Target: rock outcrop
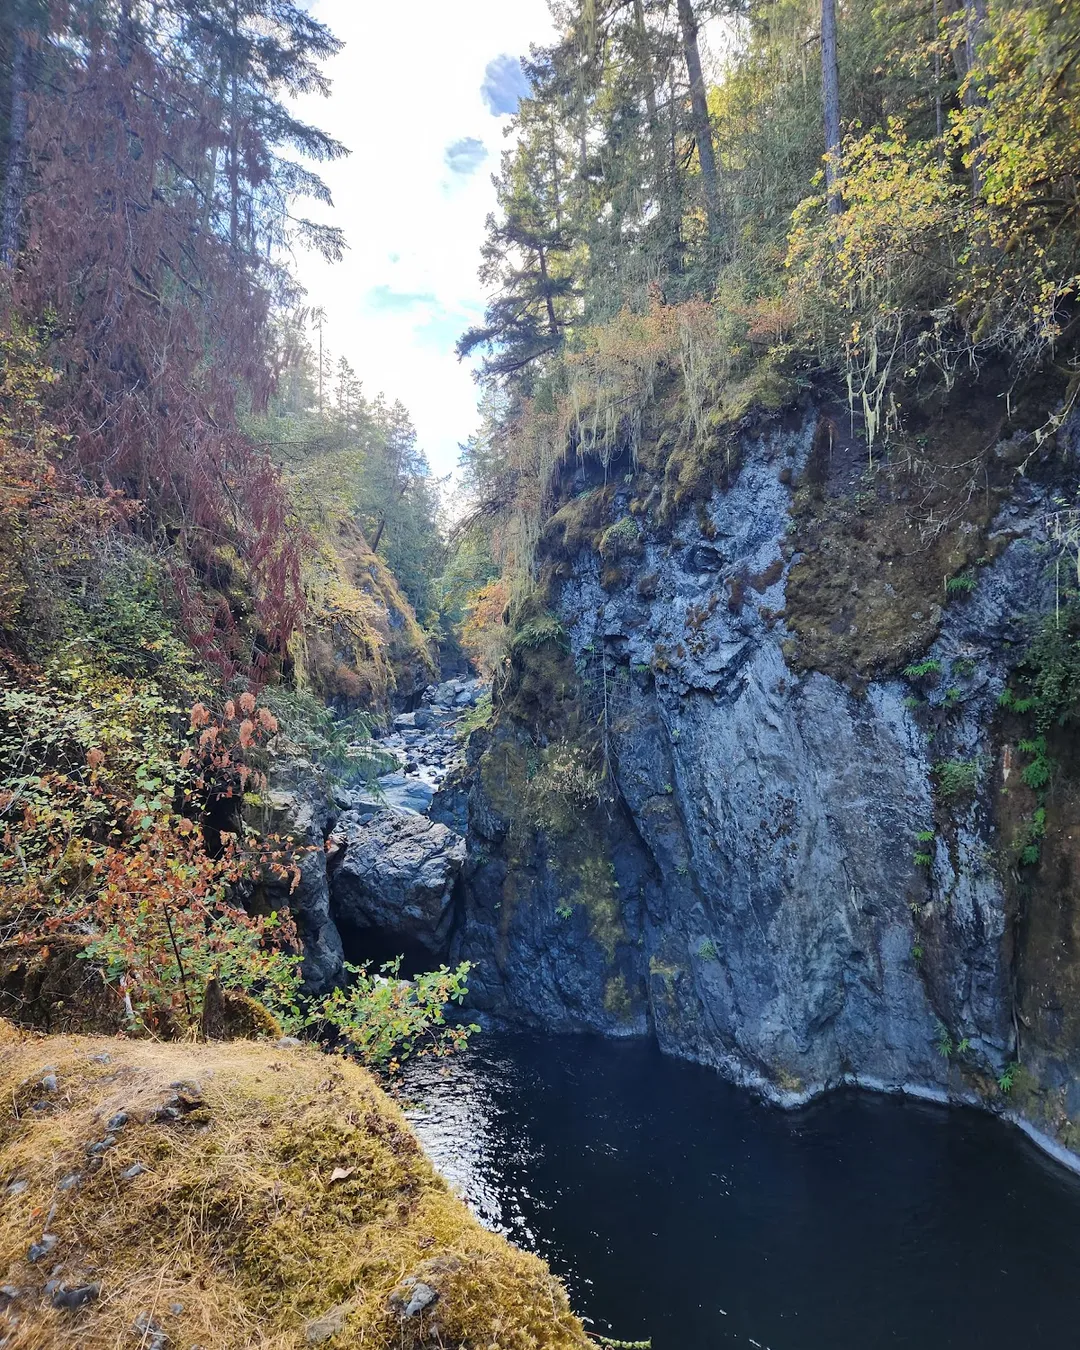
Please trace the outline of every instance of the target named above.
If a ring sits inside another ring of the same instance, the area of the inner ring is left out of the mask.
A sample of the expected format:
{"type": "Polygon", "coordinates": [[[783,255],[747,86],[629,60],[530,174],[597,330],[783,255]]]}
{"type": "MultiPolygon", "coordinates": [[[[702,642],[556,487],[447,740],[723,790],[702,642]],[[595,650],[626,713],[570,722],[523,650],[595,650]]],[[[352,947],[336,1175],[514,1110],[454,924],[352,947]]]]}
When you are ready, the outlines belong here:
{"type": "Polygon", "coordinates": [[[486,694],[489,687],[479,679],[458,679],[427,687],[416,710],[396,715],[391,729],[366,748],[368,756],[381,755],[386,769],[376,781],[331,782],[308,759],[278,760],[258,827],[295,839],[302,853],[299,884],[268,879],[258,900],[263,907],[289,908],[295,917],[302,944],[304,985],[307,993],[326,993],[344,978],[345,932],[350,960],[382,959],[405,947],[434,964],[446,957],[453,920],[455,885],[465,858],[465,842],[452,820],[427,818],[435,790],[464,763],[455,728],[486,694]]]}
{"type": "MultiPolygon", "coordinates": [[[[836,489],[814,476],[822,419],[813,411],[798,424],[742,436],[731,481],[660,524],[642,507],[641,486],[612,472],[601,487],[580,476],[558,521],[603,492],[605,534],[566,555],[540,549],[551,612],[514,654],[515,672],[494,732],[474,741],[469,775],[452,780],[436,799],[434,815],[468,824],[469,852],[453,955],[480,963],[472,993],[479,1007],[516,1021],[568,1030],[640,1031],[651,1025],[663,1049],[708,1063],[789,1103],[846,1080],[1020,1106],[1043,1128],[1054,1128],[1080,1109],[1080,1039],[1051,1048],[1025,1009],[1025,930],[1000,819],[1009,753],[998,732],[998,701],[1036,617],[1054,603],[1045,524],[1055,486],[1076,473],[1075,428],[1059,437],[1060,458],[1037,485],[1023,476],[979,502],[984,518],[959,513],[928,543],[964,580],[918,604],[900,579],[908,540],[873,535],[873,512],[855,525],[872,557],[873,576],[850,575],[851,611],[810,612],[798,514],[810,490],[838,493],[858,517],[865,461],[836,489]],[[590,760],[610,766],[609,801],[572,819],[523,794],[529,781],[566,796],[549,762],[600,725],[603,738],[590,760]],[[1005,1096],[1019,1058],[1027,1067],[1027,1095],[1005,1096]],[[633,549],[617,558],[606,544],[620,520],[633,549]],[[786,592],[794,568],[800,568],[800,612],[786,592]],[[566,857],[591,845],[590,865],[566,866],[566,857]],[[920,654],[902,650],[905,623],[920,654]],[[549,714],[578,700],[583,714],[549,714]],[[531,832],[513,817],[532,810],[531,832]]],[[[1016,445],[1007,441],[995,453],[1004,465],[1015,463],[1016,445]]]]}
{"type": "Polygon", "coordinates": [[[266,880],[261,901],[264,907],[289,908],[295,919],[303,951],[302,971],[306,993],[325,993],[341,980],[344,964],[342,941],[331,914],[329,882],[324,842],[337,816],[326,785],[316,767],[305,759],[278,761],[267,796],[265,815],[258,823],[283,836],[292,836],[301,852],[299,882],[294,888],[289,880],[266,880]]]}
{"type": "Polygon", "coordinates": [[[0,1241],[5,1283],[0,1298],[0,1341],[33,1347],[212,1346],[233,1350],[259,1343],[295,1350],[318,1344],[361,1345],[377,1350],[436,1345],[527,1345],[543,1350],[585,1350],[591,1345],[560,1284],[541,1261],[482,1228],[429,1163],[401,1113],[363,1068],[292,1041],[165,1044],[128,1038],[20,1035],[0,1018],[0,1169],[4,1178],[0,1241]],[[177,1234],[188,1240],[178,1258],[177,1234]]]}

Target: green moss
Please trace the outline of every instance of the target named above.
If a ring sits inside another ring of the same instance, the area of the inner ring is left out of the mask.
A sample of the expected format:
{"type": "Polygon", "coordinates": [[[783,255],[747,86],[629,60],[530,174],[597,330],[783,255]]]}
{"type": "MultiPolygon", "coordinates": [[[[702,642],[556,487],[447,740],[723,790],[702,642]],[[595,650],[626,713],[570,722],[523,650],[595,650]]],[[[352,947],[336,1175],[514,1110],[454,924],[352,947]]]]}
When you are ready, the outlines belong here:
{"type": "Polygon", "coordinates": [[[418,1350],[433,1343],[428,1318],[402,1319],[400,1297],[406,1277],[427,1282],[438,1294],[438,1321],[445,1344],[518,1350],[587,1350],[588,1342],[560,1286],[541,1263],[480,1227],[429,1164],[400,1112],[360,1067],[310,1049],[287,1050],[250,1043],[171,1045],[85,1037],[19,1038],[0,1022],[0,1089],[9,1106],[0,1113],[0,1169],[27,1182],[27,1190],[0,1209],[0,1258],[22,1291],[20,1334],[36,1345],[74,1344],[94,1350],[130,1343],[132,1325],[151,1305],[171,1345],[208,1344],[232,1350],[258,1343],[296,1350],[317,1340],[311,1324],[336,1313],[342,1343],[377,1350],[418,1350]],[[109,1294],[74,1315],[50,1308],[45,1286],[51,1271],[28,1263],[26,1254],[50,1205],[68,1283],[100,1280],[109,1294]],[[53,1065],[62,1087],[62,1110],[12,1110],[27,1085],[39,1096],[43,1061],[53,1065]],[[102,1135],[102,1121],[122,1108],[130,1119],[95,1172],[86,1167],[86,1144],[102,1135]],[[77,1169],[83,1181],[56,1205],[56,1180],[77,1169]],[[187,1113],[162,1121],[157,1110],[174,1097],[187,1113]],[[136,1161],[146,1169],[133,1179],[122,1175],[136,1161]]]}
{"type": "Polygon", "coordinates": [[[476,703],[457,723],[454,729],[454,736],[461,741],[465,741],[475,731],[491,724],[494,715],[492,695],[488,692],[481,696],[476,703]]]}
{"type": "Polygon", "coordinates": [[[582,549],[596,550],[604,530],[604,521],[610,509],[613,487],[595,488],[571,499],[547,521],[540,543],[539,556],[572,561],[582,549]]]}
{"type": "Polygon", "coordinates": [[[658,513],[662,522],[670,523],[684,507],[698,501],[707,499],[715,488],[727,482],[737,467],[738,461],[734,439],[729,435],[716,433],[696,437],[671,454],[665,466],[663,489],[658,513]]]}
{"type": "Polygon", "coordinates": [[[598,547],[599,554],[605,561],[614,562],[624,558],[638,556],[642,550],[642,535],[640,526],[633,517],[628,515],[622,518],[607,528],[600,537],[598,547]]]}
{"type": "Polygon", "coordinates": [[[633,1008],[625,977],[620,973],[609,978],[605,983],[604,996],[604,1007],[607,1012],[621,1022],[627,1022],[631,1020],[633,1015],[633,1008]]]}
{"type": "Polygon", "coordinates": [[[565,863],[556,860],[556,867],[573,881],[579,901],[587,911],[590,923],[590,935],[603,950],[609,962],[614,960],[617,945],[626,939],[613,863],[603,853],[591,851],[589,833],[586,828],[584,840],[575,840],[579,847],[571,850],[571,858],[565,863]]]}
{"type": "Polygon", "coordinates": [[[650,977],[663,983],[663,997],[669,1005],[674,1003],[675,993],[675,984],[683,969],[676,964],[663,960],[659,955],[655,954],[650,957],[649,966],[650,977]]]}

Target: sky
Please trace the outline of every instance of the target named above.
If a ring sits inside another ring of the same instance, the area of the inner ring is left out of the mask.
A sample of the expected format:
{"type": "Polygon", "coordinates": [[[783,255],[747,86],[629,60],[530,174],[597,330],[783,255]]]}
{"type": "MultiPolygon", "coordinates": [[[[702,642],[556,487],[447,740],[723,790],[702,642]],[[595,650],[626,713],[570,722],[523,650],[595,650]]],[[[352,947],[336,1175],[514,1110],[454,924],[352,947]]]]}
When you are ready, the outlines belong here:
{"type": "Polygon", "coordinates": [[[381,391],[408,407],[434,472],[441,477],[456,467],[459,445],[477,428],[477,391],[470,365],[459,363],[453,349],[459,335],[482,316],[485,296],[477,276],[485,217],[495,206],[491,176],[507,143],[504,133],[524,85],[517,58],[552,35],[546,0],[411,0],[410,4],[386,5],[377,0],[313,0],[310,11],[346,43],[343,51],[326,66],[333,85],[331,98],[302,100],[297,112],[351,147],[349,158],[319,167],[335,201],[332,213],[311,205],[304,212],[342,226],[350,247],[342,263],[328,264],[311,254],[298,254],[297,270],[311,305],[325,309],[324,341],[334,355],[348,358],[370,397],[381,391]]]}

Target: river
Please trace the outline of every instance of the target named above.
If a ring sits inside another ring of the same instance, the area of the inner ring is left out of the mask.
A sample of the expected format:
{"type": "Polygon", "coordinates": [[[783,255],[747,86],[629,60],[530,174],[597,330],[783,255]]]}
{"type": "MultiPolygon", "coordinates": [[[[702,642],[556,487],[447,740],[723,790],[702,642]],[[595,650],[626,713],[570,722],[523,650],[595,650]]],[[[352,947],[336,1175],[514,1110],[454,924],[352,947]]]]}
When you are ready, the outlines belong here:
{"type": "Polygon", "coordinates": [[[849,1091],[792,1114],[770,1108],[701,1067],[662,1056],[648,1043],[579,1038],[555,1039],[485,1032],[454,1061],[422,1061],[410,1067],[404,1081],[410,1117],[429,1154],[485,1224],[545,1258],[568,1285],[573,1304],[593,1331],[627,1340],[652,1337],[653,1350],[706,1350],[731,1346],[778,1350],[1008,1350],[1073,1345],[1080,1339],[1080,1181],[1042,1156],[1019,1132],[983,1113],[849,1091]]]}

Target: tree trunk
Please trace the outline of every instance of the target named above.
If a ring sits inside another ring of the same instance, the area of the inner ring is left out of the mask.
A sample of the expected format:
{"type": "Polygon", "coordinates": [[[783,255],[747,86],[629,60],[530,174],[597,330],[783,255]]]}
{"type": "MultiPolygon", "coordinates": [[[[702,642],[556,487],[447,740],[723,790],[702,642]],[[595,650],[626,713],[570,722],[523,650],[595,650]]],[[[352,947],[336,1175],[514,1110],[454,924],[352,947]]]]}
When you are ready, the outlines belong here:
{"type": "Polygon", "coordinates": [[[30,46],[26,32],[20,28],[14,33],[14,48],[11,75],[11,103],[9,129],[9,152],[0,211],[0,267],[9,269],[14,265],[19,243],[19,226],[25,186],[30,70],[30,46]]]}
{"type": "Polygon", "coordinates": [[[691,0],[677,0],[678,14],[690,89],[692,127],[697,145],[705,202],[707,220],[710,236],[717,237],[720,227],[716,168],[713,142],[698,44],[698,27],[691,0]]]}
{"type": "Polygon", "coordinates": [[[942,70],[941,54],[939,45],[941,37],[939,7],[939,0],[933,0],[932,10],[934,53],[934,84],[935,94],[934,99],[936,136],[939,143],[938,150],[939,162],[944,162],[944,145],[943,141],[944,131],[943,106],[941,92],[942,70]]]}
{"type": "Polygon", "coordinates": [[[840,134],[839,85],[835,0],[822,0],[821,17],[821,45],[826,187],[828,212],[832,215],[838,215],[843,207],[838,184],[841,170],[840,153],[841,142],[840,134]]]}
{"type": "Polygon", "coordinates": [[[643,80],[651,149],[653,159],[657,193],[661,195],[664,176],[664,143],[658,115],[655,77],[648,44],[648,31],[646,27],[642,0],[633,0],[633,9],[635,36],[639,47],[639,62],[643,80]]]}
{"type": "MultiPolygon", "coordinates": [[[[969,74],[978,62],[979,48],[983,39],[987,16],[987,0],[964,0],[965,26],[964,39],[965,75],[969,74]]],[[[981,193],[983,184],[980,164],[981,136],[977,135],[972,145],[971,167],[973,192],[977,198],[981,193]]],[[[975,108],[981,104],[982,98],[976,87],[969,82],[965,87],[964,102],[966,107],[975,108]]]]}
{"type": "Polygon", "coordinates": [[[238,6],[236,0],[232,2],[232,50],[230,80],[230,130],[229,153],[230,217],[230,244],[234,251],[238,246],[239,223],[239,137],[238,120],[239,112],[238,71],[240,38],[238,6]]]}
{"type": "Polygon", "coordinates": [[[553,302],[544,249],[537,245],[538,264],[543,286],[545,306],[552,338],[557,341],[560,334],[559,326],[553,302]]]}

